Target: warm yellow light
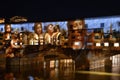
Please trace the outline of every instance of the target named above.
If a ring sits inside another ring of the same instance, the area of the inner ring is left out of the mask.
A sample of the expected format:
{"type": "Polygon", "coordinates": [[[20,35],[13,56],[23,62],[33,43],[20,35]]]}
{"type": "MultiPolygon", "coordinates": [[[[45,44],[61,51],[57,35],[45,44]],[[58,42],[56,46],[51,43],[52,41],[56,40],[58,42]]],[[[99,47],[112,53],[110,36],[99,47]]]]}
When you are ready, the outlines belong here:
{"type": "Polygon", "coordinates": [[[119,47],[119,43],[114,43],[114,47],[119,47]]]}
{"type": "Polygon", "coordinates": [[[17,43],[14,44],[17,45],[17,43]]]}
{"type": "Polygon", "coordinates": [[[108,47],[110,45],[108,44],[110,43],[106,42],[105,41],[104,46],[108,47]]]}
{"type": "Polygon", "coordinates": [[[40,45],[43,45],[43,43],[40,43],[40,45]]]}
{"type": "Polygon", "coordinates": [[[75,45],[79,46],[80,44],[80,42],[74,42],[74,46],[75,45]]]}
{"type": "Polygon", "coordinates": [[[96,43],[96,46],[101,46],[101,44],[100,43],[96,43]]]}
{"type": "Polygon", "coordinates": [[[73,50],[80,49],[82,48],[82,42],[80,41],[76,41],[75,43],[74,41],[73,47],[72,45],[73,50]]]}
{"type": "Polygon", "coordinates": [[[56,61],[52,60],[50,62],[50,68],[54,68],[55,64],[55,62],[56,61]]]}
{"type": "Polygon", "coordinates": [[[19,44],[22,45],[22,42],[19,44]]]}
{"type": "Polygon", "coordinates": [[[4,23],[5,21],[5,19],[4,18],[0,18],[0,23],[4,23]]]}

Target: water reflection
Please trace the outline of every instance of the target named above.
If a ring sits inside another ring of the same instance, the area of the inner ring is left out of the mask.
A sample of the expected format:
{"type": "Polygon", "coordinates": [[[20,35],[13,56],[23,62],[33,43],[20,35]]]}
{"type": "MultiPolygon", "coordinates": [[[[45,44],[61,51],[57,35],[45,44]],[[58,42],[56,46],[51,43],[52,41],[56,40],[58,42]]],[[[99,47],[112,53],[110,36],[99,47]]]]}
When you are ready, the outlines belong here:
{"type": "Polygon", "coordinates": [[[84,74],[82,73],[78,73],[70,68],[61,68],[63,69],[56,68],[46,69],[42,69],[41,70],[40,65],[27,65],[25,66],[11,66],[9,69],[8,67],[5,69],[0,70],[0,72],[2,75],[0,77],[2,80],[119,80],[120,78],[120,76],[108,75],[99,75],[88,73],[84,74]],[[1,73],[2,72],[4,73],[1,73]]]}
{"type": "Polygon", "coordinates": [[[13,73],[11,71],[10,73],[6,73],[4,77],[4,80],[16,80],[16,78],[15,78],[13,73]]]}
{"type": "Polygon", "coordinates": [[[8,74],[9,73],[13,73],[11,74],[15,76],[14,77],[18,80],[40,80],[38,79],[43,80],[41,79],[46,80],[73,80],[74,77],[73,72],[71,68],[64,68],[60,69],[58,68],[44,69],[40,69],[40,65],[35,66],[37,65],[28,65],[24,66],[12,66],[8,68],[8,66],[5,71],[6,71],[4,74],[4,76],[8,74]]]}

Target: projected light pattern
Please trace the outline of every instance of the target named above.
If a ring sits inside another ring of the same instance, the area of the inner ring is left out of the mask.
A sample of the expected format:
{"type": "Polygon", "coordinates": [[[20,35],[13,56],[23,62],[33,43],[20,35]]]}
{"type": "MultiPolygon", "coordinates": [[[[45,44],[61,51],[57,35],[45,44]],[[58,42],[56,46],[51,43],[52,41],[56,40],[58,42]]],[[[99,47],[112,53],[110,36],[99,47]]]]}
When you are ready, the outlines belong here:
{"type": "Polygon", "coordinates": [[[4,24],[0,24],[0,32],[4,32],[4,24]]]}
{"type": "MultiPolygon", "coordinates": [[[[40,22],[42,27],[42,35],[38,36],[35,33],[34,35],[35,30],[34,27],[36,22],[17,23],[11,23],[11,33],[15,33],[13,32],[18,31],[20,34],[20,32],[25,33],[23,40],[29,40],[25,42],[27,43],[26,44],[30,45],[30,44],[34,45],[34,43],[38,45],[40,44],[42,45],[46,44],[50,44],[55,45],[53,44],[60,45],[58,44],[63,45],[71,47],[75,47],[77,48],[77,46],[80,47],[81,45],[86,47],[87,46],[95,46],[95,45],[88,45],[89,43],[94,44],[95,44],[100,47],[102,43],[104,43],[103,39],[104,40],[108,39],[114,42],[116,42],[120,36],[119,32],[120,34],[120,17],[118,16],[113,16],[109,17],[89,18],[85,18],[82,23],[74,23],[78,21],[79,22],[79,20],[74,20],[69,23],[70,22],[68,21],[62,21],[40,22]],[[51,33],[46,35],[45,34],[49,32],[47,28],[51,23],[52,25],[54,30],[55,31],[51,33]],[[81,43],[82,44],[75,44],[74,45],[75,41],[77,41],[81,43]],[[77,28],[81,25],[83,26],[81,28],[77,28]],[[59,37],[59,35],[62,35],[62,37],[59,37]],[[56,26],[58,26],[58,30],[57,28],[56,26]],[[33,38],[36,37],[38,38],[33,38]],[[41,41],[36,41],[39,40],[41,41]],[[84,44],[86,43],[87,45],[84,44]],[[47,39],[48,37],[48,41],[47,39]],[[68,25],[69,24],[69,27],[68,25]],[[60,32],[57,32],[58,31],[60,32]],[[99,42],[99,45],[98,44],[99,42]],[[68,45],[65,45],[66,44],[68,45]]],[[[5,24],[0,24],[0,29],[1,33],[3,33],[5,32],[4,28],[5,24]]],[[[110,43],[105,41],[106,42],[104,46],[110,46],[109,45],[110,43]]],[[[78,49],[82,49],[80,48],[78,48],[78,49]]],[[[22,42],[21,44],[23,44],[22,42]]]]}
{"type": "Polygon", "coordinates": [[[104,32],[107,33],[107,32],[110,33],[109,30],[111,25],[112,25],[112,29],[118,31],[119,30],[120,32],[120,16],[113,16],[109,17],[100,17],[96,18],[98,17],[94,18],[86,18],[85,20],[85,24],[87,24],[89,29],[94,28],[104,28],[104,32]]]}

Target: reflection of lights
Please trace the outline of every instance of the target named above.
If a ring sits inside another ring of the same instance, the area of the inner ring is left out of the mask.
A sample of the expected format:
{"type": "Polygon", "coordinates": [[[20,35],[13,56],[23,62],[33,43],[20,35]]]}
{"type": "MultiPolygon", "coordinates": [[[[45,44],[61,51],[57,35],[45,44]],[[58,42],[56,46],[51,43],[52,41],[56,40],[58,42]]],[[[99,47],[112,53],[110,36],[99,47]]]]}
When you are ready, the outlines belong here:
{"type": "Polygon", "coordinates": [[[44,66],[42,67],[46,68],[46,62],[44,60],[44,66]]]}
{"type": "Polygon", "coordinates": [[[104,75],[111,76],[120,76],[120,74],[116,73],[112,73],[104,72],[100,72],[88,71],[76,71],[76,73],[85,74],[91,74],[98,75],[102,75],[106,76],[104,75]]]}
{"type": "Polygon", "coordinates": [[[96,46],[101,46],[101,44],[100,43],[96,43],[96,46]]]}
{"type": "Polygon", "coordinates": [[[114,47],[119,47],[119,43],[114,43],[114,47]]]}
{"type": "Polygon", "coordinates": [[[119,65],[120,60],[119,62],[120,54],[116,54],[118,55],[111,56],[111,61],[112,59],[113,66],[115,66],[119,65]]]}
{"type": "Polygon", "coordinates": [[[103,44],[105,45],[104,46],[108,47],[109,45],[109,43],[107,42],[103,44]]]}
{"type": "Polygon", "coordinates": [[[34,80],[33,76],[28,76],[29,80],[34,80]]]}
{"type": "Polygon", "coordinates": [[[55,65],[57,68],[59,65],[59,61],[57,59],[55,65]]]}
{"type": "Polygon", "coordinates": [[[115,62],[116,64],[118,60],[118,55],[114,55],[113,57],[112,55],[112,61],[115,66],[115,62]]]}

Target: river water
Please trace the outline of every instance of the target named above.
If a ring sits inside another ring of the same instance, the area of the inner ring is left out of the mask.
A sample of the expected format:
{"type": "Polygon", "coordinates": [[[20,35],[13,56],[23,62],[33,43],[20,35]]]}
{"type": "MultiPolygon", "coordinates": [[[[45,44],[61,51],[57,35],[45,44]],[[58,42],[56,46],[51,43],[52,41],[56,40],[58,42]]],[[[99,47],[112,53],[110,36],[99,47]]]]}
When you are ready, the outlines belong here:
{"type": "MultiPolygon", "coordinates": [[[[27,66],[15,66],[4,68],[0,68],[0,80],[120,80],[120,76],[119,75],[115,76],[117,75],[105,75],[107,74],[103,75],[105,74],[101,75],[88,73],[79,73],[75,71],[71,68],[66,68],[58,69],[60,68],[46,69],[42,69],[41,70],[40,65],[27,65],[29,66],[25,65],[27,66]],[[11,77],[15,79],[10,79],[11,77]]],[[[87,71],[90,72],[92,71],[87,71]]]]}

